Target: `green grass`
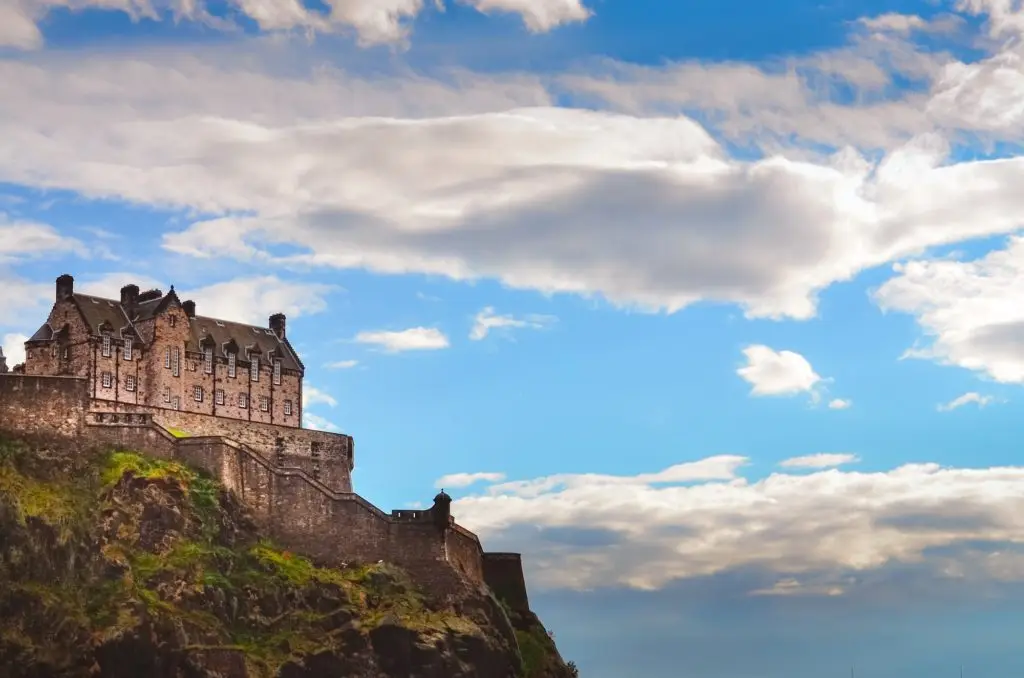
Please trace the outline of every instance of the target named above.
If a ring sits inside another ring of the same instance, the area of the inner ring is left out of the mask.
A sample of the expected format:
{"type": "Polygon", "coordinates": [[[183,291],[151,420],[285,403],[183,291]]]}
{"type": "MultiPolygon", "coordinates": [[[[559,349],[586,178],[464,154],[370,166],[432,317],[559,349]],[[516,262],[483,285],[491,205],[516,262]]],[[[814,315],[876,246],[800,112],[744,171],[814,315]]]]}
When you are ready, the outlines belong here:
{"type": "Polygon", "coordinates": [[[181,429],[174,427],[164,427],[173,437],[178,438],[185,438],[192,437],[190,433],[181,429]]]}

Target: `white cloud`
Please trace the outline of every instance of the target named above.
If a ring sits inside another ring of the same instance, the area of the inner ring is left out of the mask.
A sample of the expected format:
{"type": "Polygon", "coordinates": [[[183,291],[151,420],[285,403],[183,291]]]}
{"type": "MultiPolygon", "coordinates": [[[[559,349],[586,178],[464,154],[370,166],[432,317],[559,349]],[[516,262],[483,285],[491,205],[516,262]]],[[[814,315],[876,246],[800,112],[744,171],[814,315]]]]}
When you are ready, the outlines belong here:
{"type": "Polygon", "coordinates": [[[858,462],[859,458],[856,455],[843,453],[820,453],[811,455],[789,458],[779,463],[780,466],[786,468],[803,468],[820,469],[832,467],[858,462]]]}
{"type": "Polygon", "coordinates": [[[847,409],[852,406],[852,402],[848,399],[835,398],[829,401],[828,406],[829,409],[840,410],[847,409]]]}
{"type": "Polygon", "coordinates": [[[474,318],[474,324],[469,335],[470,340],[481,340],[487,337],[491,331],[496,329],[529,328],[537,329],[545,327],[556,320],[552,316],[531,314],[523,318],[517,318],[511,315],[497,315],[493,307],[488,306],[482,309],[474,318]]]}
{"type": "Polygon", "coordinates": [[[325,404],[331,407],[335,407],[337,403],[336,399],[329,394],[308,384],[303,384],[303,402],[305,406],[313,405],[319,403],[325,404]]]}
{"type": "Polygon", "coordinates": [[[343,360],[329,363],[324,366],[328,369],[351,369],[355,367],[359,364],[359,360],[343,360]]]}
{"type": "Polygon", "coordinates": [[[70,253],[87,255],[88,251],[80,241],[63,235],[50,225],[31,221],[12,219],[0,211],[0,264],[11,263],[17,260],[42,256],[51,256],[70,253]]]}
{"type": "Polygon", "coordinates": [[[341,429],[333,423],[318,415],[307,412],[303,412],[303,427],[315,430],[331,432],[340,432],[341,429]]]}
{"type": "Polygon", "coordinates": [[[2,347],[8,368],[12,368],[16,365],[25,362],[25,357],[24,342],[28,340],[28,336],[23,334],[11,333],[3,335],[2,342],[2,347]]]}
{"type": "Polygon", "coordinates": [[[917,260],[894,266],[896,275],[875,291],[874,298],[882,309],[912,314],[930,341],[908,351],[907,357],[926,358],[980,372],[1000,382],[1024,384],[1024,307],[1020,303],[1024,290],[1024,237],[1012,237],[1005,248],[996,250],[979,259],[964,261],[953,259],[917,260]]]}
{"type": "MultiPolygon", "coordinates": [[[[1024,201],[1014,187],[1024,175],[1024,160],[948,163],[948,148],[942,136],[922,136],[901,147],[886,139],[887,155],[876,165],[848,149],[831,158],[807,158],[781,146],[755,162],[732,160],[706,129],[684,116],[650,117],[548,107],[553,95],[530,76],[461,76],[435,80],[408,75],[371,83],[333,71],[277,77],[252,72],[218,51],[203,59],[166,50],[159,55],[80,58],[48,57],[44,67],[29,61],[0,61],[0,75],[10,93],[0,129],[8,153],[0,158],[0,181],[80,191],[85,195],[234,215],[202,220],[165,238],[165,246],[179,253],[259,262],[436,274],[459,280],[494,278],[513,288],[603,296],[617,304],[673,311],[702,299],[738,303],[753,317],[813,317],[819,290],[868,268],[939,244],[1015,229],[1024,201]],[[385,146],[396,151],[385,156],[372,151],[385,146]],[[429,171],[416,159],[431,158],[429,171]]],[[[788,86],[775,75],[734,64],[723,82],[714,67],[687,65],[705,83],[700,104],[713,107],[718,85],[726,97],[742,92],[791,97],[793,105],[833,120],[830,105],[809,97],[803,85],[788,86]]],[[[868,84],[888,77],[871,52],[843,63],[843,76],[868,84]]],[[[886,53],[906,70],[930,78],[940,67],[917,62],[919,55],[886,53]]],[[[764,129],[777,109],[744,100],[742,110],[760,112],[755,129],[764,129]]],[[[876,110],[865,119],[879,125],[892,117],[876,110]]],[[[904,138],[935,127],[913,123],[904,138]]],[[[923,116],[923,101],[903,102],[923,116]]],[[[663,72],[645,75],[659,84],[663,72]]]]}
{"type": "Polygon", "coordinates": [[[993,402],[994,398],[991,396],[982,395],[976,392],[968,392],[944,404],[937,405],[938,411],[950,411],[971,403],[976,403],[979,409],[993,402]]]}
{"type": "Polygon", "coordinates": [[[815,387],[821,383],[822,379],[813,369],[810,363],[799,353],[787,350],[777,351],[763,345],[751,345],[742,350],[748,364],[737,370],[737,374],[752,385],[752,396],[784,396],[805,393],[815,394],[815,387]]]}
{"type": "Polygon", "coordinates": [[[438,479],[435,483],[435,488],[461,488],[469,486],[479,482],[499,482],[505,479],[505,475],[501,473],[487,472],[479,472],[475,473],[460,473],[445,475],[438,479]]]}
{"type": "Polygon", "coordinates": [[[896,13],[887,13],[873,17],[864,17],[858,20],[862,25],[871,30],[890,31],[904,33],[925,28],[928,24],[925,20],[916,15],[911,15],[896,13]]]}
{"type": "MultiPolygon", "coordinates": [[[[314,33],[354,32],[361,46],[407,42],[411,30],[410,23],[429,5],[423,0],[328,0],[325,11],[310,9],[300,0],[228,0],[229,9],[240,13],[257,24],[265,32],[299,30],[314,33]]],[[[136,20],[142,18],[157,21],[171,16],[176,21],[196,21],[212,28],[231,30],[238,27],[232,21],[210,14],[205,0],[6,0],[0,7],[0,46],[28,50],[41,48],[44,40],[37,23],[56,8],[97,9],[123,12],[136,20]]],[[[587,20],[591,13],[577,0],[457,0],[484,13],[501,12],[520,15],[528,29],[534,32],[547,32],[563,24],[587,20]]],[[[435,0],[432,4],[440,10],[444,10],[444,0],[435,0]]]]}
{"type": "Polygon", "coordinates": [[[444,349],[449,346],[448,338],[439,330],[435,328],[417,327],[399,331],[366,331],[358,333],[354,340],[358,343],[369,344],[379,346],[389,352],[395,352],[444,349]]]}
{"type": "Polygon", "coordinates": [[[861,574],[892,564],[913,564],[931,569],[937,575],[969,566],[984,568],[990,577],[1024,577],[1022,568],[1000,575],[982,559],[966,561],[970,545],[991,542],[993,551],[1024,545],[1024,498],[1020,491],[1024,468],[955,469],[932,464],[909,464],[885,472],[859,473],[833,469],[807,474],[777,473],[753,483],[735,475],[737,461],[694,462],[716,468],[715,478],[682,486],[687,474],[659,487],[654,481],[666,473],[633,476],[563,475],[495,485],[454,503],[453,511],[460,523],[477,531],[491,547],[523,552],[537,586],[578,588],[627,586],[657,589],[676,579],[693,578],[752,567],[766,568],[783,579],[795,579],[822,593],[864,578],[861,574]]]}
{"type": "Polygon", "coordinates": [[[519,14],[530,31],[537,33],[547,32],[563,24],[586,21],[593,13],[579,0],[459,0],[459,2],[472,6],[482,13],[501,12],[519,14]]]}

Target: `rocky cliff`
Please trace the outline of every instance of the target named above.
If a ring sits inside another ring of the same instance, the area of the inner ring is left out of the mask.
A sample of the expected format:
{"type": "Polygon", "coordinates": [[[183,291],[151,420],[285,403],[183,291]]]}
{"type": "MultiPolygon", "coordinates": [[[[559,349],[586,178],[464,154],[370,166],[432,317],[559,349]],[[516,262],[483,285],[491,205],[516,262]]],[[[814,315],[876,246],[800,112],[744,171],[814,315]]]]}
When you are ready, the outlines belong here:
{"type": "Polygon", "coordinates": [[[403,572],[384,563],[346,568],[318,567],[301,556],[280,550],[261,536],[242,505],[215,482],[179,464],[157,461],[133,452],[75,449],[66,442],[17,440],[0,435],[0,673],[1,677],[202,678],[574,678],[576,668],[563,662],[546,630],[531,612],[514,612],[484,589],[467,586],[461,594],[440,602],[418,590],[403,572]]]}

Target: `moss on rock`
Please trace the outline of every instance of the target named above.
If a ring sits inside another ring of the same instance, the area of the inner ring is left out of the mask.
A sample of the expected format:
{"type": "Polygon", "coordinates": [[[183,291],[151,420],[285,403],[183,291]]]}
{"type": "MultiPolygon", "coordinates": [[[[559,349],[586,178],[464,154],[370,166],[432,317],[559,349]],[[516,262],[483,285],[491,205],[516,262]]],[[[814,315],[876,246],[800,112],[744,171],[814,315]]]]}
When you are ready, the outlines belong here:
{"type": "Polygon", "coordinates": [[[247,678],[345,676],[354,678],[388,676],[523,678],[567,678],[571,676],[539,621],[505,611],[485,589],[468,592],[466,599],[441,606],[428,600],[403,571],[386,564],[325,568],[263,539],[241,504],[215,481],[179,463],[153,459],[134,452],[64,449],[64,444],[30,444],[0,436],[0,662],[18,676],[151,676],[247,678]]]}

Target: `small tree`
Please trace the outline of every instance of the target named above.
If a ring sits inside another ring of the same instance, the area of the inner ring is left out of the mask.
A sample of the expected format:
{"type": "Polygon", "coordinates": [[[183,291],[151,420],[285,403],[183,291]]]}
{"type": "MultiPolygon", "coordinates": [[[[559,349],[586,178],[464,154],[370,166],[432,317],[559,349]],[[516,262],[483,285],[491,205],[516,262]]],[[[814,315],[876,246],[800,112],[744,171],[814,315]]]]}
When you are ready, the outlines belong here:
{"type": "Polygon", "coordinates": [[[573,678],[579,678],[579,671],[577,666],[574,661],[568,661],[567,666],[569,675],[573,678]]]}

